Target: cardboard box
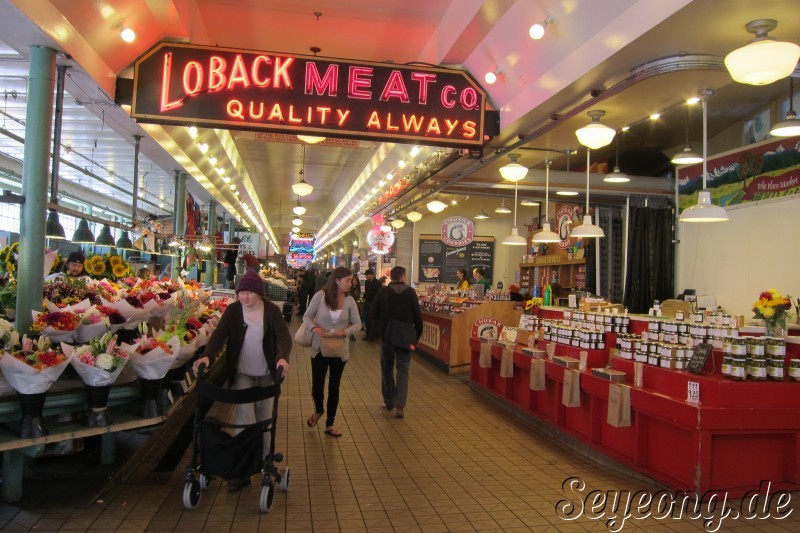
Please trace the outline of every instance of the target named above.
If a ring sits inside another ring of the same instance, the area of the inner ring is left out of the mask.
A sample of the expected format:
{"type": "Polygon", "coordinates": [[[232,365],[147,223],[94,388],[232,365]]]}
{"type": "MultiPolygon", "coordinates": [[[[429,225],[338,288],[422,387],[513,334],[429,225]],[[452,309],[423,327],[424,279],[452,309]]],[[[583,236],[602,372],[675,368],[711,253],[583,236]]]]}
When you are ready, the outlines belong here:
{"type": "Polygon", "coordinates": [[[592,375],[612,382],[619,383],[626,383],[626,374],[623,372],[611,369],[603,368],[592,368],[592,375]]]}
{"type": "Polygon", "coordinates": [[[580,364],[579,360],[568,356],[553,356],[552,359],[553,362],[561,366],[572,369],[578,369],[580,364]]]}

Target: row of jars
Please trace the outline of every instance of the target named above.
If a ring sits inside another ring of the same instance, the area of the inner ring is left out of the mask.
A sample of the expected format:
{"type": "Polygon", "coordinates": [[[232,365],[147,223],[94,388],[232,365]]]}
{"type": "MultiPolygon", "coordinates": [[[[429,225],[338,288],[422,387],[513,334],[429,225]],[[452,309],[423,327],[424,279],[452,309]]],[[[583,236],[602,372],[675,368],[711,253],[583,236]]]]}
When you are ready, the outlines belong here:
{"type": "Polygon", "coordinates": [[[743,356],[749,356],[762,359],[766,357],[771,357],[783,359],[786,354],[786,350],[785,339],[774,337],[729,337],[722,340],[720,348],[724,355],[743,356]]]}
{"type": "MultiPolygon", "coordinates": [[[[784,358],[761,358],[724,355],[722,365],[722,372],[723,376],[736,381],[750,380],[755,381],[785,381],[784,358]]],[[[788,370],[788,377],[790,381],[800,381],[800,359],[791,359],[788,370]]]]}
{"type": "Polygon", "coordinates": [[[647,330],[649,334],[659,333],[679,335],[716,337],[737,336],[739,332],[738,327],[732,327],[720,324],[697,324],[675,321],[649,321],[647,330]]]}
{"type": "Polygon", "coordinates": [[[563,316],[565,320],[569,320],[608,325],[616,325],[624,327],[626,331],[631,321],[627,315],[605,313],[587,312],[578,310],[565,310],[563,316]]]}

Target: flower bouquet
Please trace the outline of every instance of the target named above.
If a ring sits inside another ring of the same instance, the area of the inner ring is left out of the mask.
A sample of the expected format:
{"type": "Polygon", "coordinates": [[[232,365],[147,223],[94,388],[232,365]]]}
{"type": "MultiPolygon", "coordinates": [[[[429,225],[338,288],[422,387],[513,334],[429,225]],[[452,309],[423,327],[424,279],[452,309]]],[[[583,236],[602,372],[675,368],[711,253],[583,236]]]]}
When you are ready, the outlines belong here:
{"type": "Polygon", "coordinates": [[[533,298],[524,302],[523,312],[527,315],[535,315],[538,313],[539,307],[542,303],[542,298],[533,298]]]}
{"type": "Polygon", "coordinates": [[[84,269],[87,275],[95,279],[107,279],[113,281],[127,277],[133,274],[132,270],[129,264],[119,255],[106,254],[102,255],[97,254],[92,256],[87,259],[84,265],[84,269]]]}
{"type": "Polygon", "coordinates": [[[165,341],[160,338],[158,334],[145,324],[140,324],[139,328],[142,336],[136,345],[130,346],[126,344],[122,345],[123,349],[131,353],[129,365],[139,378],[142,389],[141,403],[137,412],[141,417],[148,418],[159,417],[163,415],[162,404],[159,397],[162,381],[174,362],[174,358],[180,347],[180,340],[174,336],[165,341]]]}
{"type": "Polygon", "coordinates": [[[754,318],[763,320],[767,336],[783,335],[786,330],[786,322],[788,317],[788,313],[792,308],[791,297],[781,295],[776,289],[770,289],[761,293],[758,299],[753,305],[754,318]]]}
{"type": "Polygon", "coordinates": [[[4,319],[0,319],[0,348],[7,350],[13,350],[20,342],[19,334],[14,328],[11,323],[4,319]]]}
{"type": "Polygon", "coordinates": [[[123,317],[124,321],[120,327],[126,329],[134,329],[143,321],[147,319],[149,315],[147,310],[141,307],[136,307],[132,305],[125,299],[121,299],[113,302],[101,297],[101,307],[110,310],[106,312],[110,313],[112,309],[123,317]]]}
{"type": "Polygon", "coordinates": [[[42,312],[32,311],[34,321],[30,328],[34,332],[38,332],[48,337],[55,342],[73,342],[76,331],[80,323],[80,318],[77,313],[70,311],[52,311],[42,312]]]}
{"type": "Polygon", "coordinates": [[[105,427],[112,423],[106,408],[110,388],[125,366],[129,358],[130,354],[117,345],[117,336],[110,332],[106,332],[102,337],[92,339],[89,344],[73,348],[67,344],[63,346],[65,354],[72,356],[71,363],[84,382],[87,387],[88,408],[86,424],[90,427],[105,427]]]}
{"type": "Polygon", "coordinates": [[[0,357],[0,367],[9,385],[18,392],[22,413],[18,436],[22,438],[40,437],[48,433],[43,421],[42,416],[46,392],[68,365],[70,358],[59,348],[52,347],[49,338],[42,336],[36,342],[24,335],[21,341],[21,345],[0,357]]]}

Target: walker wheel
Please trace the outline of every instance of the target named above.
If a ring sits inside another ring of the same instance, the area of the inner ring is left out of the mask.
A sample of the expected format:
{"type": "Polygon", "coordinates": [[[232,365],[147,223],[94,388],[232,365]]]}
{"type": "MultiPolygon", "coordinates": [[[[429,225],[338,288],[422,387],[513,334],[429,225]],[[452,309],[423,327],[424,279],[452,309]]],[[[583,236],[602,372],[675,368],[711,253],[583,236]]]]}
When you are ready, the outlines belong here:
{"type": "Polygon", "coordinates": [[[200,488],[203,490],[207,490],[208,489],[210,485],[211,479],[204,474],[200,474],[199,479],[200,488]]]}
{"type": "Polygon", "coordinates": [[[274,462],[279,463],[283,461],[283,454],[280,452],[276,452],[273,457],[274,462]]]}
{"type": "Polygon", "coordinates": [[[271,483],[263,484],[260,495],[260,511],[263,513],[268,513],[271,509],[273,505],[274,501],[274,489],[271,483]]]}
{"type": "Polygon", "coordinates": [[[188,511],[196,508],[200,502],[201,494],[200,482],[196,480],[191,481],[186,481],[183,492],[183,502],[184,506],[188,511]]]}
{"type": "Polygon", "coordinates": [[[281,471],[280,486],[280,490],[283,492],[287,492],[289,487],[290,477],[290,471],[289,467],[287,467],[281,471]]]}

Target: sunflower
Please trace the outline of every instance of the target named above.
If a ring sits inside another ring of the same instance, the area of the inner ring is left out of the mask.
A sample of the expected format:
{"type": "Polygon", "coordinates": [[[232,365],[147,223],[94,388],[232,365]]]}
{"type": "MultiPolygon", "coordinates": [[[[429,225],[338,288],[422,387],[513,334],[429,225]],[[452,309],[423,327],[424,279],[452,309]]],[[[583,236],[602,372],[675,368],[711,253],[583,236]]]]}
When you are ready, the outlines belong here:
{"type": "Polygon", "coordinates": [[[106,266],[104,261],[100,260],[95,262],[91,265],[91,271],[91,275],[100,277],[104,275],[106,271],[106,266]]]}
{"type": "Polygon", "coordinates": [[[124,264],[124,260],[118,255],[113,255],[109,257],[109,262],[113,268],[114,267],[124,264]]]}
{"type": "Polygon", "coordinates": [[[124,265],[120,264],[114,265],[112,263],[112,273],[115,278],[119,278],[123,277],[127,274],[128,270],[128,268],[124,265]]]}

